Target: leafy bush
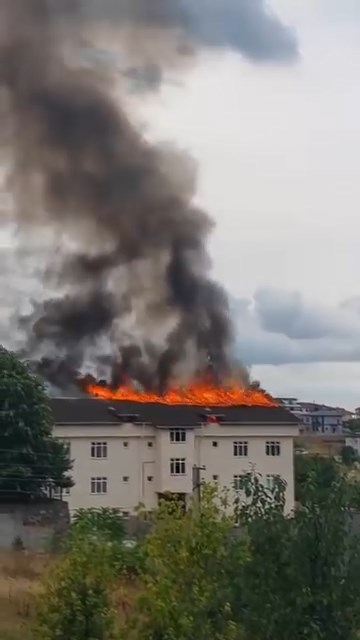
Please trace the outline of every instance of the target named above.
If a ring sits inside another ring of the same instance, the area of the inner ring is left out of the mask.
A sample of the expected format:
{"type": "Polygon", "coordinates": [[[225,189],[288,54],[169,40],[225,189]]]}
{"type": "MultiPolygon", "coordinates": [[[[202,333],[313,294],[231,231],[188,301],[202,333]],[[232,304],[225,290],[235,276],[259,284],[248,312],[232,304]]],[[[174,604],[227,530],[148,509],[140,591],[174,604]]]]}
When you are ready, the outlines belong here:
{"type": "Polygon", "coordinates": [[[93,541],[88,541],[80,547],[74,548],[62,558],[53,570],[44,586],[44,590],[39,600],[36,625],[34,633],[35,640],[109,640],[114,637],[115,619],[111,601],[111,589],[114,579],[111,550],[106,546],[93,541]]]}
{"type": "Polygon", "coordinates": [[[89,542],[97,542],[103,545],[106,545],[111,556],[111,560],[114,570],[117,575],[125,574],[129,576],[133,576],[138,574],[142,556],[139,544],[132,547],[125,544],[125,528],[123,518],[118,509],[107,507],[97,508],[80,509],[75,513],[67,541],[67,549],[73,549],[89,542]]]}

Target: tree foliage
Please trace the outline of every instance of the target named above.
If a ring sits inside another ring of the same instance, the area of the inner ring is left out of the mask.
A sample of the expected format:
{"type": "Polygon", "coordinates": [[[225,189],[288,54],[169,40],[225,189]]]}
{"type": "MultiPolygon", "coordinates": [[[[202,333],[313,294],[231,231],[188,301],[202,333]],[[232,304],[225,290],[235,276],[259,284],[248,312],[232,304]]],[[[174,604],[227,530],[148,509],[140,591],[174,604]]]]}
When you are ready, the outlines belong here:
{"type": "Polygon", "coordinates": [[[354,435],[356,435],[360,433],[360,418],[355,418],[348,420],[346,423],[346,428],[354,435]]]}
{"type": "Polygon", "coordinates": [[[73,486],[69,473],[71,465],[67,448],[52,436],[53,421],[49,402],[43,384],[35,377],[26,364],[20,362],[14,354],[0,346],[0,497],[5,498],[27,499],[44,495],[48,487],[62,487],[73,486]]]}
{"type": "Polygon", "coordinates": [[[350,467],[359,461],[359,457],[356,451],[352,446],[346,445],[342,447],[340,454],[342,462],[347,466],[350,467]]]}
{"type": "Polygon", "coordinates": [[[145,561],[143,577],[143,587],[131,629],[127,628],[124,637],[139,640],[210,640],[235,640],[241,637],[239,623],[236,618],[233,586],[244,558],[244,547],[237,537],[232,537],[234,522],[219,504],[219,497],[213,487],[203,487],[201,509],[194,501],[185,513],[178,501],[164,501],[156,514],[153,528],[146,541],[144,551],[145,561]]]}
{"type": "Polygon", "coordinates": [[[122,543],[125,535],[124,521],[118,509],[109,507],[103,507],[99,508],[80,508],[75,512],[71,526],[71,536],[79,540],[85,540],[94,539],[117,543],[122,543]]]}
{"type": "Polygon", "coordinates": [[[138,543],[128,545],[125,539],[125,530],[124,521],[122,516],[118,509],[109,507],[103,507],[99,508],[83,508],[76,511],[66,541],[66,548],[73,549],[89,542],[96,542],[107,546],[109,557],[114,573],[118,576],[134,577],[139,573],[142,559],[141,549],[138,543]]]}
{"type": "Polygon", "coordinates": [[[285,489],[279,485],[270,495],[255,476],[248,480],[250,501],[241,511],[240,517],[248,535],[250,559],[242,568],[238,601],[242,603],[242,614],[246,640],[355,640],[360,624],[360,542],[351,532],[350,499],[348,480],[341,472],[338,464],[332,466],[314,466],[302,484],[302,501],[291,516],[286,516],[282,509],[283,500],[280,493],[285,489]]]}
{"type": "MultiPolygon", "coordinates": [[[[291,515],[284,512],[286,485],[278,476],[271,491],[264,486],[260,476],[250,473],[243,477],[241,491],[232,517],[228,495],[220,496],[214,486],[202,486],[201,503],[192,502],[187,511],[175,500],[165,500],[154,515],[153,527],[144,542],[138,595],[130,618],[121,630],[123,640],[292,640],[355,640],[360,627],[360,542],[353,530],[351,505],[353,500],[351,484],[337,461],[316,459],[308,468],[301,483],[301,500],[291,515]]],[[[82,532],[51,579],[43,599],[39,616],[39,640],[109,640],[114,629],[109,587],[119,575],[111,544],[114,520],[110,509],[100,526],[100,511],[79,514],[74,529],[82,532]],[[91,530],[104,528],[104,537],[82,535],[89,523],[98,523],[91,530]]]]}
{"type": "Polygon", "coordinates": [[[39,601],[36,626],[34,636],[36,640],[110,640],[115,637],[115,618],[111,598],[111,590],[114,579],[111,550],[105,545],[98,542],[87,542],[75,547],[63,557],[51,573],[45,584],[39,601]]]}

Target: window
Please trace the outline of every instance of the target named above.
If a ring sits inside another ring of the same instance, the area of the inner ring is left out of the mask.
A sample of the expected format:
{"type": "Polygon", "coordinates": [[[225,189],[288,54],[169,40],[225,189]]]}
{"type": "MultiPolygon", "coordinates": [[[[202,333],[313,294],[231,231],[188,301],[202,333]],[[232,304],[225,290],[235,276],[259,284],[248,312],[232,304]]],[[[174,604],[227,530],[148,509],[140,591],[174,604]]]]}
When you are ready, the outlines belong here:
{"type": "Polygon", "coordinates": [[[272,474],[267,474],[266,477],[266,488],[271,491],[273,491],[275,487],[275,480],[276,476],[272,474]]]}
{"type": "Polygon", "coordinates": [[[125,518],[129,518],[130,514],[130,512],[129,511],[123,510],[121,513],[122,517],[125,518]]]}
{"type": "Polygon", "coordinates": [[[215,475],[212,476],[213,481],[218,481],[219,477],[216,473],[215,475]]]}
{"type": "Polygon", "coordinates": [[[129,443],[126,441],[123,442],[123,447],[126,448],[127,448],[129,443]]]}
{"type": "Polygon", "coordinates": [[[237,491],[238,492],[242,490],[243,488],[243,483],[245,476],[246,478],[245,474],[238,474],[233,476],[233,486],[236,492],[237,491]]]}
{"type": "Polygon", "coordinates": [[[185,429],[174,429],[170,430],[170,442],[173,443],[182,443],[186,442],[186,433],[185,429]]]}
{"type": "Polygon", "coordinates": [[[55,487],[53,490],[53,496],[54,498],[58,498],[63,497],[70,496],[70,489],[69,487],[65,488],[55,487]]]}
{"type": "Polygon", "coordinates": [[[152,482],[153,480],[153,476],[147,476],[147,480],[148,482],[152,482]]]}
{"type": "Polygon", "coordinates": [[[122,480],[123,480],[124,483],[128,483],[129,481],[129,476],[123,476],[122,480]]]}
{"type": "Polygon", "coordinates": [[[170,474],[174,476],[179,475],[185,475],[186,473],[186,462],[185,458],[171,458],[170,461],[170,474]]]}
{"type": "Polygon", "coordinates": [[[92,477],[91,480],[91,494],[106,494],[107,492],[107,478],[105,477],[92,477]]]}
{"type": "Polygon", "coordinates": [[[248,455],[248,442],[246,441],[234,441],[233,444],[233,453],[235,457],[247,457],[248,455]]]}
{"type": "Polygon", "coordinates": [[[62,441],[63,444],[69,456],[71,456],[71,443],[68,441],[62,441]]]}
{"type": "Polygon", "coordinates": [[[218,442],[217,441],[213,441],[212,444],[213,447],[218,447],[218,442]]]}
{"type": "Polygon", "coordinates": [[[107,442],[91,442],[91,458],[96,459],[107,458],[108,453],[107,448],[107,442]]]}
{"type": "Polygon", "coordinates": [[[266,455],[269,456],[280,456],[280,442],[278,441],[266,441],[266,455]]]}
{"type": "Polygon", "coordinates": [[[148,447],[151,448],[153,447],[153,442],[152,441],[148,441],[147,444],[148,447]]]}

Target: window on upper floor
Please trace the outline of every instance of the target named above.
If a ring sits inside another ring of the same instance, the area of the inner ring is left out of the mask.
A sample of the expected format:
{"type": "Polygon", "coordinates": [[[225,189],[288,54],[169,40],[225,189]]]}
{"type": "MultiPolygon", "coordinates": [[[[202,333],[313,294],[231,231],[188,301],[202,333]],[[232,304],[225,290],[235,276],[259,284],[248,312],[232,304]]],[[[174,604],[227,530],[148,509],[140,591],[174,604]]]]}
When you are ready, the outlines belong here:
{"type": "Polygon", "coordinates": [[[126,448],[128,448],[129,443],[127,442],[129,441],[124,441],[123,443],[123,447],[126,448]]]}
{"type": "Polygon", "coordinates": [[[233,444],[233,455],[236,457],[247,457],[248,455],[248,442],[246,441],[234,441],[233,444]]]}
{"type": "Polygon", "coordinates": [[[218,447],[218,441],[212,441],[212,446],[214,447],[218,447]]]}
{"type": "Polygon", "coordinates": [[[92,494],[105,494],[107,493],[108,483],[107,477],[91,477],[90,484],[91,495],[92,494]]]}
{"type": "Polygon", "coordinates": [[[266,477],[266,481],[265,485],[268,490],[272,491],[274,490],[277,476],[273,474],[267,474],[266,477]]]}
{"type": "Polygon", "coordinates": [[[153,476],[147,476],[147,480],[148,482],[152,482],[153,480],[153,476]]]}
{"type": "Polygon", "coordinates": [[[153,442],[152,441],[148,441],[147,444],[148,447],[151,448],[153,447],[153,442]]]}
{"type": "Polygon", "coordinates": [[[233,486],[234,490],[238,492],[242,490],[243,490],[243,484],[245,477],[246,479],[246,474],[237,474],[233,476],[233,486]]]}
{"type": "Polygon", "coordinates": [[[186,475],[186,459],[184,458],[171,458],[170,461],[170,474],[173,476],[186,475]]]}
{"type": "Polygon", "coordinates": [[[265,447],[266,455],[269,456],[280,456],[281,452],[281,448],[280,441],[266,441],[265,447]]]}
{"type": "Polygon", "coordinates": [[[129,476],[124,476],[123,475],[122,480],[124,483],[128,483],[129,481],[129,476]]]}
{"type": "Polygon", "coordinates": [[[95,441],[91,442],[91,458],[94,459],[100,459],[107,458],[108,456],[108,451],[107,442],[103,441],[95,441]]]}
{"type": "Polygon", "coordinates": [[[186,430],[184,429],[171,429],[169,435],[171,444],[172,443],[185,443],[186,441],[186,430]]]}
{"type": "Polygon", "coordinates": [[[218,481],[219,479],[219,478],[218,474],[214,474],[212,477],[213,482],[214,481],[218,481]]]}

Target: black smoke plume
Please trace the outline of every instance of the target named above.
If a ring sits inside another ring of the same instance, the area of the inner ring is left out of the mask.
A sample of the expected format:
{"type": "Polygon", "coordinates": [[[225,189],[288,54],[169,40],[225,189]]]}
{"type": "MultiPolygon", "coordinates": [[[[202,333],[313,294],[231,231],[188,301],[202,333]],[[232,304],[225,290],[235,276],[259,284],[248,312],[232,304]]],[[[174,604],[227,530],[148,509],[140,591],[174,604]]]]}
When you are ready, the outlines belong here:
{"type": "MultiPolygon", "coordinates": [[[[39,371],[52,383],[63,388],[72,384],[80,372],[89,372],[117,383],[126,376],[149,388],[163,390],[174,378],[197,375],[210,364],[220,381],[230,373],[232,330],[226,293],[208,276],[210,266],[205,244],[213,224],[207,214],[192,204],[192,180],[186,179],[189,163],[179,160],[179,155],[152,147],[133,126],[125,112],[95,75],[69,63],[66,53],[74,38],[82,8],[76,14],[74,2],[39,0],[0,0],[0,70],[3,156],[10,168],[8,183],[14,200],[13,219],[21,230],[20,249],[45,230],[57,239],[57,252],[46,254],[46,264],[42,265],[43,284],[56,290],[56,296],[33,304],[33,311],[20,319],[20,327],[26,338],[21,354],[35,362],[39,371]]],[[[168,26],[173,21],[178,24],[179,16],[164,12],[164,3],[157,0],[158,13],[143,14],[144,2],[122,3],[132,9],[126,19],[136,23],[135,6],[139,8],[138,19],[168,26]]]]}

